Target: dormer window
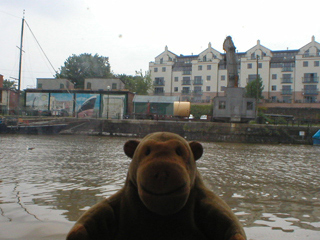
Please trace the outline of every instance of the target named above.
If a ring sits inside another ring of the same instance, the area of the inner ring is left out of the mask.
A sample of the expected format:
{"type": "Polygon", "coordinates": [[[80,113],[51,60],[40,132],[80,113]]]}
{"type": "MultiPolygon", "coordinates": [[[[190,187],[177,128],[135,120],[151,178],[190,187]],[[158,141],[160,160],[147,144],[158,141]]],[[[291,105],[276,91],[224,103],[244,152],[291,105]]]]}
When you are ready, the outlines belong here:
{"type": "Polygon", "coordinates": [[[207,61],[207,57],[205,56],[203,56],[203,61],[206,62],[207,61]]]}

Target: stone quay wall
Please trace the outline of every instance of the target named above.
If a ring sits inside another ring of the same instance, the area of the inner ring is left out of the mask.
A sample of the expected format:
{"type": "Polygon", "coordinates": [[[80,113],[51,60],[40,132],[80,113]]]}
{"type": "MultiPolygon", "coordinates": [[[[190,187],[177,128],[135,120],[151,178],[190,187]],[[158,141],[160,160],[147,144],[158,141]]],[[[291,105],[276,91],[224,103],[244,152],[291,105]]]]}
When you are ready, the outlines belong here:
{"type": "Polygon", "coordinates": [[[60,133],[63,134],[79,134],[102,135],[127,136],[135,138],[141,138],[152,132],[165,131],[176,133],[184,137],[188,140],[192,140],[212,142],[231,142],[254,143],[274,143],[297,144],[312,144],[312,137],[319,129],[319,127],[311,127],[295,126],[247,124],[231,123],[202,122],[188,121],[165,121],[143,120],[108,120],[96,119],[72,120],[64,119],[68,124],[68,128],[60,133]]]}

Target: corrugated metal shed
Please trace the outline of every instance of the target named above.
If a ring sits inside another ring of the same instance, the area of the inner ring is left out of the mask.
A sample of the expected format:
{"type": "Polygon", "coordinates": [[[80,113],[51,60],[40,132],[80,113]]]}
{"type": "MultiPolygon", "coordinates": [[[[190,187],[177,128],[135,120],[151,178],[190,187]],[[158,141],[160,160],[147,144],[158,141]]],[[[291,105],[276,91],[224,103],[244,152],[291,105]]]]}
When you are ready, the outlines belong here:
{"type": "Polygon", "coordinates": [[[155,103],[174,103],[175,101],[179,101],[179,96],[155,96],[139,95],[135,95],[134,99],[133,100],[134,103],[148,103],[146,102],[155,103]]]}

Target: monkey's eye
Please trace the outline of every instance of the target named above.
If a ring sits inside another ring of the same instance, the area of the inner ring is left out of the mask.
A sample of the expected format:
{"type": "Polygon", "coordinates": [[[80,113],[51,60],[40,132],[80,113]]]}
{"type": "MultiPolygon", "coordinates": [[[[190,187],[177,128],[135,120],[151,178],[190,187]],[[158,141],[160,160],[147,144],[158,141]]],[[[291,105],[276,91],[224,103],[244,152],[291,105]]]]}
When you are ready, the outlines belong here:
{"type": "Polygon", "coordinates": [[[147,156],[151,153],[151,150],[148,146],[145,152],[146,157],[147,156]]]}
{"type": "Polygon", "coordinates": [[[180,147],[177,147],[176,149],[176,153],[178,156],[182,156],[182,151],[180,147]]]}

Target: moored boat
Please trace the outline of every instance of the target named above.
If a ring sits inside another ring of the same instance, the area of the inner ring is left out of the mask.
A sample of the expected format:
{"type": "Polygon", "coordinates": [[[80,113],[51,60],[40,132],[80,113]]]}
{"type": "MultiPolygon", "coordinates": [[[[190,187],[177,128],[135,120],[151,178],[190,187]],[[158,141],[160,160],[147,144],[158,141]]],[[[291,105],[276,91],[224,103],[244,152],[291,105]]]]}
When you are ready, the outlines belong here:
{"type": "Polygon", "coordinates": [[[320,146],[320,130],[319,130],[313,135],[312,139],[313,137],[313,145],[318,146],[320,146]]]}

